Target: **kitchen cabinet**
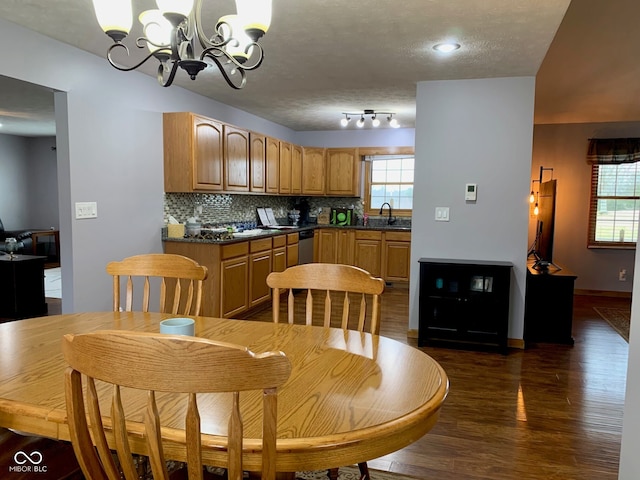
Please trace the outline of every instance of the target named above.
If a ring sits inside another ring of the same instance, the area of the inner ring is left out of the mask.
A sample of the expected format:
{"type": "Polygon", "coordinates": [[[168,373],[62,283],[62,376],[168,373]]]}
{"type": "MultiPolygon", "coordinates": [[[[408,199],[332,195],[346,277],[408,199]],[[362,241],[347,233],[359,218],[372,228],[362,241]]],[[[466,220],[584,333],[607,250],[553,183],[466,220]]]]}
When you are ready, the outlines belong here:
{"type": "Polygon", "coordinates": [[[165,186],[165,192],[218,191],[222,191],[224,179],[223,174],[224,169],[223,142],[223,126],[220,122],[186,112],[163,114],[164,174],[165,186]]]}
{"type": "Polygon", "coordinates": [[[239,244],[223,245],[222,248],[219,272],[220,278],[220,316],[228,318],[236,315],[246,310],[249,305],[247,282],[249,271],[248,242],[237,243],[239,244]]]}
{"type": "Polygon", "coordinates": [[[258,134],[251,132],[249,135],[250,144],[249,153],[249,176],[250,174],[249,191],[256,193],[265,193],[266,177],[265,179],[266,171],[266,139],[264,135],[258,134]]]}
{"type": "Polygon", "coordinates": [[[409,282],[410,277],[410,270],[411,232],[395,232],[385,231],[383,239],[383,278],[387,281],[409,282]]]}
{"type": "Polygon", "coordinates": [[[315,262],[322,263],[337,263],[337,229],[320,229],[315,232],[314,241],[314,256],[315,262]]]}
{"type": "Polygon", "coordinates": [[[249,271],[249,307],[254,307],[270,299],[271,295],[271,291],[266,282],[266,278],[272,270],[272,238],[254,240],[250,242],[249,271]]]}
{"type": "Polygon", "coordinates": [[[284,271],[287,267],[287,256],[286,235],[281,235],[273,237],[273,247],[272,254],[273,258],[272,262],[272,270],[276,272],[284,271]]]}
{"type": "Polygon", "coordinates": [[[225,124],[223,128],[224,138],[224,191],[235,192],[249,192],[249,134],[247,131],[234,127],[225,124]]]}
{"type": "Polygon", "coordinates": [[[291,144],[286,142],[280,142],[279,159],[279,194],[291,194],[291,169],[292,155],[291,144]]]}
{"type": "Polygon", "coordinates": [[[354,257],[354,265],[367,271],[373,276],[382,277],[382,231],[373,231],[355,230],[354,257]]]}
{"type": "Polygon", "coordinates": [[[287,245],[286,249],[287,253],[286,262],[287,267],[291,267],[297,265],[299,261],[299,233],[293,233],[287,234],[287,240],[286,238],[287,245]]]}
{"type": "Polygon", "coordinates": [[[349,229],[341,230],[336,231],[337,240],[336,263],[350,265],[354,265],[355,231],[349,229]]]}
{"type": "Polygon", "coordinates": [[[322,228],[315,231],[314,256],[316,262],[345,264],[354,265],[369,271],[372,275],[380,277],[389,282],[409,283],[410,273],[411,231],[390,231],[342,228],[322,228]]]}
{"type": "Polygon", "coordinates": [[[293,195],[300,195],[302,192],[302,160],[303,154],[302,147],[297,145],[291,144],[291,188],[290,193],[293,195]]]}
{"type": "Polygon", "coordinates": [[[426,259],[420,259],[419,309],[419,346],[443,344],[450,346],[473,347],[496,347],[503,353],[507,354],[511,271],[513,266],[510,262],[494,262],[467,260],[426,259]]]}
{"type": "Polygon", "coordinates": [[[266,160],[265,164],[266,172],[266,182],[265,189],[266,193],[279,193],[279,174],[280,152],[280,141],[271,137],[266,137],[266,160]]]}
{"type": "Polygon", "coordinates": [[[338,196],[360,196],[360,176],[361,160],[357,148],[328,148],[326,151],[326,173],[327,177],[325,194],[329,195],[338,196]]]}
{"type": "Polygon", "coordinates": [[[302,159],[302,195],[324,195],[325,191],[325,154],[323,148],[312,148],[304,147],[302,159]]]}

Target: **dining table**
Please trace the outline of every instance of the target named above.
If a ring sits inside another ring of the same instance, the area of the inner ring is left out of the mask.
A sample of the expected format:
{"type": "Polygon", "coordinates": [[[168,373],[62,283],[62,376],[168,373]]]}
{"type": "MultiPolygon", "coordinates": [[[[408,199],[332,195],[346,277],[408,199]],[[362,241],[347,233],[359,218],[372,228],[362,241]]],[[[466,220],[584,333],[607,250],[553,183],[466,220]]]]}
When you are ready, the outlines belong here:
{"type": "MultiPolygon", "coordinates": [[[[425,435],[436,423],[449,389],[447,374],[435,360],[419,349],[390,338],[352,330],[257,321],[226,319],[199,316],[195,318],[195,336],[242,345],[254,352],[282,351],[291,360],[292,370],[289,380],[278,390],[278,414],[276,462],[278,472],[290,472],[325,469],[367,461],[401,449],[425,435]]],[[[0,426],[56,439],[69,440],[64,387],[64,374],[66,367],[61,348],[63,335],[116,329],[134,331],[159,332],[159,322],[176,316],[171,314],[132,312],[84,312],[32,318],[0,324],[0,426]]],[[[226,438],[228,415],[218,393],[199,396],[203,444],[203,462],[208,465],[226,467],[226,438]]],[[[259,471],[261,463],[261,426],[260,393],[241,395],[244,425],[243,464],[245,470],[259,471]]],[[[157,398],[164,428],[183,428],[187,405],[167,395],[157,398]]],[[[127,407],[129,437],[140,437],[145,398],[142,392],[138,395],[130,394],[127,407]]],[[[131,369],[137,368],[132,358],[131,369]]]]}

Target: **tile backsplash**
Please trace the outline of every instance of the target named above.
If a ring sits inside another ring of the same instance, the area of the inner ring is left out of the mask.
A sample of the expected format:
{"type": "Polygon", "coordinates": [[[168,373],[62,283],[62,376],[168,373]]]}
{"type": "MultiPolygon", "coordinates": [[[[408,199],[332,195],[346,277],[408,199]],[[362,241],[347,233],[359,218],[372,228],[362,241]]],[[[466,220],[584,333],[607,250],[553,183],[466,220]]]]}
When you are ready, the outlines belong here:
{"type": "Polygon", "coordinates": [[[286,222],[288,211],[294,208],[300,198],[306,198],[309,204],[311,216],[316,216],[321,208],[353,208],[356,215],[360,218],[362,217],[362,203],[359,198],[347,197],[293,197],[269,195],[184,193],[164,193],[164,221],[167,222],[170,215],[183,224],[189,217],[196,216],[204,223],[217,224],[225,224],[239,222],[258,222],[256,208],[263,207],[271,207],[276,218],[282,222],[286,222]]]}

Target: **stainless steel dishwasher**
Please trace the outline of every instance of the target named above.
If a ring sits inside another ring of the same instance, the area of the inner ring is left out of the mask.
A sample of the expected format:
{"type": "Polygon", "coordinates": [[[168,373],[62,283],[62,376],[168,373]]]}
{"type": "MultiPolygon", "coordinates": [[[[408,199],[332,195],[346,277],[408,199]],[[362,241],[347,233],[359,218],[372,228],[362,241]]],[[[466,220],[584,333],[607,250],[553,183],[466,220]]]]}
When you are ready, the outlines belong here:
{"type": "Polygon", "coordinates": [[[314,233],[314,229],[310,229],[308,230],[301,230],[299,233],[299,264],[313,263],[313,251],[314,233]]]}

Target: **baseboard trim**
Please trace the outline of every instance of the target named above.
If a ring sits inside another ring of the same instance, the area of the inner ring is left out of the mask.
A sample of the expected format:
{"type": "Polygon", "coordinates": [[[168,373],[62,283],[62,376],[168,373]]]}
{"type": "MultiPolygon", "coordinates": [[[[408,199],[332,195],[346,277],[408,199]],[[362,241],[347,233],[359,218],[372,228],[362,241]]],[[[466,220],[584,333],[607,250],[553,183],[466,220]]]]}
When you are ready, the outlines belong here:
{"type": "Polygon", "coordinates": [[[508,338],[508,343],[507,343],[509,348],[513,348],[525,350],[525,343],[523,339],[508,338]]]}
{"type": "Polygon", "coordinates": [[[632,298],[632,292],[609,291],[601,290],[576,289],[575,289],[574,291],[574,295],[597,296],[607,297],[624,298],[632,298]]]}
{"type": "Polygon", "coordinates": [[[418,330],[414,329],[409,329],[407,333],[407,337],[409,338],[413,338],[417,339],[418,337],[418,330]]]}

